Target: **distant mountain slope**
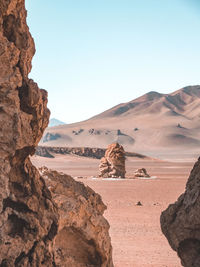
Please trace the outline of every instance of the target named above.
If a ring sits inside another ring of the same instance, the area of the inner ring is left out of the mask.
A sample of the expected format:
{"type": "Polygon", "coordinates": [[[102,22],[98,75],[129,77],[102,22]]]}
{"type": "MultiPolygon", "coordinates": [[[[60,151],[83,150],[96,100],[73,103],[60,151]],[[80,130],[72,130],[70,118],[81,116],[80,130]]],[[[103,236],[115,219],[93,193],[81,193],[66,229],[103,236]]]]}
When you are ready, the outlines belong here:
{"type": "Polygon", "coordinates": [[[50,119],[48,127],[52,127],[67,124],[57,119],[53,118],[51,119],[50,119]]]}
{"type": "Polygon", "coordinates": [[[198,149],[200,152],[200,85],[185,87],[170,94],[161,94],[157,92],[150,92],[138,98],[126,103],[120,104],[102,113],[97,115],[86,121],[67,125],[62,125],[51,128],[47,128],[39,145],[50,146],[81,147],[99,147],[104,148],[109,144],[113,142],[118,142],[124,146],[127,151],[134,151],[144,154],[156,156],[154,152],[171,151],[175,151],[180,150],[184,151],[198,149]]]}
{"type": "MultiPolygon", "coordinates": [[[[92,118],[93,119],[103,118],[110,117],[116,117],[130,115],[136,115],[156,113],[160,112],[163,110],[167,112],[172,115],[180,115],[184,116],[186,115],[189,117],[194,117],[195,113],[194,109],[196,109],[196,105],[200,105],[200,86],[199,85],[195,86],[191,86],[185,87],[181,89],[170,94],[161,94],[157,92],[152,91],[136,99],[129,102],[118,105],[92,118]]],[[[199,108],[198,111],[199,113],[199,108]]]]}

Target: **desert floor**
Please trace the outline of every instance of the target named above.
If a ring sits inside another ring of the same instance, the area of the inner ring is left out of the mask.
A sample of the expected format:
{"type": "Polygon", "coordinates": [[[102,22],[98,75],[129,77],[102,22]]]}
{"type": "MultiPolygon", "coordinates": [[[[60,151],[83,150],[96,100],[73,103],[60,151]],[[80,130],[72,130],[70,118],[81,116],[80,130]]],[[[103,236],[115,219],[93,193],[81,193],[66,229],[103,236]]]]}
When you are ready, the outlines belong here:
{"type": "Polygon", "coordinates": [[[137,179],[111,180],[93,179],[90,177],[98,175],[98,170],[99,160],[67,155],[63,156],[59,155],[52,159],[44,158],[36,156],[32,157],[32,162],[37,166],[44,166],[72,175],[75,179],[88,185],[101,195],[104,202],[107,206],[107,210],[105,216],[110,224],[110,234],[112,241],[114,267],[151,267],[177,267],[181,266],[180,261],[176,254],[170,247],[166,239],[161,232],[160,225],[160,214],[169,204],[174,202],[180,194],[184,192],[185,185],[191,169],[194,163],[194,159],[186,159],[184,156],[184,162],[179,158],[173,159],[173,162],[153,159],[147,159],[143,160],[132,158],[128,158],[126,162],[127,174],[128,178],[135,169],[142,167],[146,168],[149,174],[157,178],[151,179],[137,179]],[[139,200],[142,204],[142,206],[135,205],[139,200]]]}

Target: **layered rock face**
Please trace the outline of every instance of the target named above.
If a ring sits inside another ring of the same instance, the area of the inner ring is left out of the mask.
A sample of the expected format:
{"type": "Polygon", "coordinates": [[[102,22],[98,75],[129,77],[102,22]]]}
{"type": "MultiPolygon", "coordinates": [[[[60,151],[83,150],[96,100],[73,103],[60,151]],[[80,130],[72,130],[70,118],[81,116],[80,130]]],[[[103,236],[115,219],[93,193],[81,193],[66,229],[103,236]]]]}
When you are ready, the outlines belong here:
{"type": "Polygon", "coordinates": [[[106,208],[101,199],[101,197],[88,187],[86,187],[81,183],[76,181],[70,176],[50,170],[44,167],[40,169],[41,173],[52,193],[54,200],[58,207],[60,217],[59,224],[58,235],[56,236],[53,248],[55,252],[55,262],[57,266],[67,267],[70,266],[77,267],[94,266],[111,267],[113,266],[112,259],[112,250],[110,238],[108,233],[109,225],[103,216],[103,213],[106,208]]]}
{"type": "Polygon", "coordinates": [[[182,266],[189,267],[200,267],[200,158],[195,164],[192,170],[187,183],[185,193],[181,195],[175,203],[170,205],[161,215],[161,227],[164,234],[168,240],[170,245],[177,253],[181,260],[182,266]]]}
{"type": "MultiPolygon", "coordinates": [[[[53,199],[43,179],[37,170],[30,162],[29,155],[33,155],[45,128],[48,124],[49,114],[47,107],[47,92],[39,89],[36,83],[35,83],[27,77],[31,69],[31,61],[35,50],[33,40],[26,24],[26,11],[24,5],[24,0],[1,0],[0,3],[0,267],[25,266],[56,266],[57,255],[54,250],[53,243],[55,236],[59,237],[58,229],[59,227],[59,215],[57,206],[53,199]]],[[[69,237],[75,240],[77,236],[82,240],[82,235],[72,233],[69,227],[69,237]]],[[[87,244],[93,252],[99,251],[91,240],[87,244]]],[[[76,210],[72,211],[71,207],[69,207],[75,224],[79,218],[76,214],[76,210]]],[[[102,228],[95,225],[100,233],[102,228]]],[[[100,264],[94,266],[101,266],[101,257],[99,257],[100,264]]],[[[98,255],[104,252],[101,250],[98,255]]]]}
{"type": "Polygon", "coordinates": [[[56,233],[58,225],[58,220],[57,209],[43,180],[36,169],[31,163],[28,156],[35,153],[35,147],[38,143],[42,135],[45,128],[48,124],[49,112],[46,106],[47,102],[47,93],[43,90],[39,90],[38,85],[28,78],[28,74],[31,69],[31,61],[35,50],[33,41],[26,24],[26,12],[24,6],[24,0],[1,0],[0,5],[0,130],[0,207],[0,266],[43,266],[53,266],[54,260],[51,251],[51,241],[56,233]]]}
{"type": "Polygon", "coordinates": [[[116,143],[109,145],[105,153],[105,155],[101,160],[99,167],[100,173],[99,177],[120,177],[124,178],[125,176],[126,171],[125,170],[125,152],[122,146],[117,143],[116,143]]]}

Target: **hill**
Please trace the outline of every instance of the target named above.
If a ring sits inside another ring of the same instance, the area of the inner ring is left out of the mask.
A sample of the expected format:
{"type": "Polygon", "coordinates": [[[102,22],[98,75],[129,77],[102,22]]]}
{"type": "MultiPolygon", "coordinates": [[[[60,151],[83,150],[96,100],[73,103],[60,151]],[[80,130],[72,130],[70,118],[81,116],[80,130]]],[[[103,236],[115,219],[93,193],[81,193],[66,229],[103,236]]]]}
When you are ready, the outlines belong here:
{"type": "Polygon", "coordinates": [[[133,151],[152,156],[166,152],[193,150],[200,149],[200,85],[195,86],[188,86],[169,94],[163,94],[156,92],[150,92],[140,97],[129,102],[120,104],[102,113],[97,115],[86,121],[67,125],[62,125],[51,128],[47,128],[39,145],[48,146],[87,147],[98,147],[105,148],[109,144],[113,142],[118,142],[124,146],[127,151],[133,151]]]}

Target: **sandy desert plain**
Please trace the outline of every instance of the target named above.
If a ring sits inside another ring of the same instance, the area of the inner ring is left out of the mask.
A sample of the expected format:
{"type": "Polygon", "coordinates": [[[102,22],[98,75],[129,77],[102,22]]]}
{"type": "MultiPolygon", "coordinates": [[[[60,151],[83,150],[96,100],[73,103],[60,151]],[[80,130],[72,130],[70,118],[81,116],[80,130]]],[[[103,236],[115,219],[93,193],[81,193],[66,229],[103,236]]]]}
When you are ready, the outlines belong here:
{"type": "Polygon", "coordinates": [[[180,260],[175,252],[170,247],[160,228],[160,213],[167,208],[169,204],[174,202],[180,194],[184,192],[186,182],[193,165],[198,156],[198,150],[190,151],[187,153],[176,153],[165,155],[166,160],[161,160],[154,158],[147,158],[143,159],[133,158],[127,158],[126,163],[126,178],[130,177],[135,169],[144,167],[153,178],[139,179],[119,179],[115,180],[107,179],[94,179],[98,174],[98,166],[100,161],[97,159],[82,157],[74,155],[54,155],[56,158],[48,158],[37,156],[32,156],[32,161],[37,167],[44,166],[69,174],[79,181],[89,186],[102,196],[103,201],[107,205],[107,209],[104,215],[110,223],[110,233],[113,249],[113,259],[115,267],[176,267],[181,266],[180,260]],[[142,202],[142,206],[136,206],[137,201],[142,202]]]}
{"type": "Polygon", "coordinates": [[[36,166],[45,166],[68,174],[87,185],[100,194],[107,207],[105,215],[110,225],[110,233],[113,249],[113,259],[115,267],[180,267],[181,263],[176,253],[170,247],[160,228],[160,213],[167,208],[169,204],[174,203],[185,189],[186,182],[193,166],[200,154],[200,128],[199,123],[200,85],[185,87],[170,94],[162,94],[155,92],[150,92],[129,102],[118,105],[88,120],[78,123],[61,125],[47,128],[39,145],[46,147],[75,147],[106,148],[108,144],[115,142],[121,143],[127,152],[135,152],[148,156],[143,158],[133,157],[127,157],[126,164],[126,177],[130,178],[135,170],[144,167],[153,179],[118,179],[114,180],[104,179],[91,179],[98,176],[100,160],[91,158],[72,155],[54,154],[55,158],[48,158],[35,156],[31,159],[36,166]],[[139,200],[142,204],[141,206],[135,205],[139,200]]]}

